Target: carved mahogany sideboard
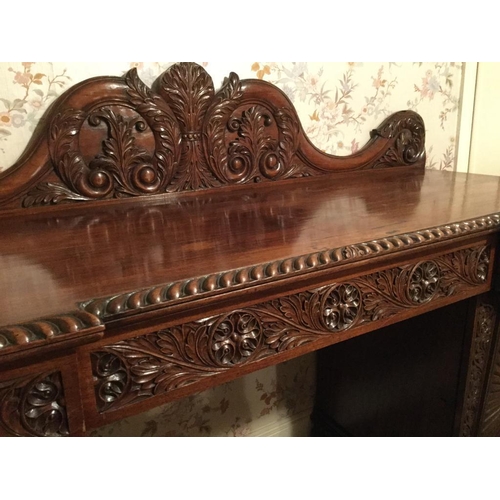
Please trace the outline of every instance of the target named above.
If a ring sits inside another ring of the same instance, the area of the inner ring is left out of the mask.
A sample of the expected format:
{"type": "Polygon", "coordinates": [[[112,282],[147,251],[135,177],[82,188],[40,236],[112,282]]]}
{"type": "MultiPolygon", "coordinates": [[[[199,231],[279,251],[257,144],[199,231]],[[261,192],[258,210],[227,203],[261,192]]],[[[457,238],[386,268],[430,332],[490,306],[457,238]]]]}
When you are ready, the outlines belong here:
{"type": "Polygon", "coordinates": [[[209,75],[197,64],[180,63],[169,68],[149,89],[132,70],[123,77],[98,77],[76,85],[60,97],[45,116],[20,160],[0,177],[0,435],[35,436],[85,435],[94,428],[318,349],[318,389],[313,417],[315,434],[490,435],[500,434],[500,367],[495,260],[500,224],[500,180],[492,177],[425,170],[425,126],[420,116],[408,110],[393,114],[374,130],[366,147],[348,157],[329,156],[316,149],[305,136],[291,102],[277,87],[259,80],[241,80],[233,72],[217,92],[209,75]]]}

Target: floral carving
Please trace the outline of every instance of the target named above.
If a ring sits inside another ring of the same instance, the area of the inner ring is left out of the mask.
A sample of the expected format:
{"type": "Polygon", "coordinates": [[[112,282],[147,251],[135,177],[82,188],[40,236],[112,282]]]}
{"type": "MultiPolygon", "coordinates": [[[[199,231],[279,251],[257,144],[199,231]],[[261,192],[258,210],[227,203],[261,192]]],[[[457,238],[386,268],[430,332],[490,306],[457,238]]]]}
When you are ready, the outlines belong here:
{"type": "Polygon", "coordinates": [[[411,300],[417,303],[424,303],[430,301],[438,290],[440,275],[439,268],[434,261],[429,261],[418,264],[412,271],[409,280],[408,293],[411,300]]]}
{"type": "Polygon", "coordinates": [[[210,169],[205,158],[201,141],[203,124],[208,109],[214,98],[214,90],[213,81],[203,67],[195,64],[175,64],[164,73],[160,80],[158,92],[165,100],[172,110],[179,124],[182,134],[182,156],[177,170],[175,171],[169,191],[193,190],[218,186],[220,182],[210,169]]]}
{"type": "Polygon", "coordinates": [[[127,371],[124,364],[118,356],[110,352],[97,353],[92,353],[92,368],[94,375],[94,380],[98,382],[95,388],[96,397],[105,404],[110,404],[119,399],[126,389],[128,384],[129,379],[127,371]]]}
{"type": "Polygon", "coordinates": [[[336,331],[341,331],[352,327],[360,315],[361,311],[361,294],[359,290],[356,286],[348,284],[341,284],[332,288],[324,297],[321,308],[325,325],[329,330],[336,331]]]}
{"type": "Polygon", "coordinates": [[[262,327],[260,321],[257,316],[249,312],[241,310],[233,312],[228,315],[221,318],[212,326],[212,337],[210,342],[214,361],[221,366],[236,365],[248,360],[257,349],[260,343],[262,336],[262,327]]]}
{"type": "Polygon", "coordinates": [[[418,315],[418,308],[428,301],[474,290],[480,283],[471,283],[466,276],[477,263],[458,254],[476,255],[476,261],[481,258],[483,247],[473,247],[437,257],[432,261],[392,268],[338,283],[281,297],[242,309],[188,323],[118,342],[93,355],[94,362],[94,376],[98,409],[104,411],[115,409],[198,382],[203,378],[225,372],[235,366],[253,362],[327,337],[336,335],[364,324],[376,322],[410,310],[418,315]],[[468,261],[467,271],[456,263],[468,261]]]}
{"type": "Polygon", "coordinates": [[[69,434],[68,422],[65,407],[65,401],[60,372],[52,372],[33,377],[32,375],[11,381],[0,383],[0,425],[9,435],[20,436],[64,436],[69,434]]]}

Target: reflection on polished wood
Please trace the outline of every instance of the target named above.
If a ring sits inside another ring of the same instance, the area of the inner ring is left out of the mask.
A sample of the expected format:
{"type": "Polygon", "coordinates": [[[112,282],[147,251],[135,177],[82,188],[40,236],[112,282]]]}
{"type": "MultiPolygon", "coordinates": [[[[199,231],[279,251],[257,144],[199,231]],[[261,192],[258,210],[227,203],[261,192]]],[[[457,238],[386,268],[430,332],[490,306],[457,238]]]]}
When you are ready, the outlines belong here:
{"type": "MultiPolygon", "coordinates": [[[[99,77],[77,85],[55,103],[21,160],[0,178],[0,433],[20,435],[75,435],[270,365],[424,314],[457,304],[467,310],[467,327],[455,359],[463,360],[445,390],[456,391],[449,414],[460,424],[444,425],[448,433],[475,434],[495,429],[494,375],[488,373],[496,339],[495,259],[500,221],[499,178],[425,170],[424,125],[419,115],[405,110],[386,119],[361,151],[349,157],[326,156],[310,144],[287,97],[271,84],[231,76],[217,93],[210,78],[198,65],[182,63],[171,68],[149,90],[133,71],[122,78],[99,77]],[[482,365],[471,361],[478,353],[474,339],[486,321],[491,341],[481,349],[482,365]]],[[[334,408],[318,403],[317,416],[334,408]]],[[[316,429],[335,428],[317,420],[316,429]]]]}

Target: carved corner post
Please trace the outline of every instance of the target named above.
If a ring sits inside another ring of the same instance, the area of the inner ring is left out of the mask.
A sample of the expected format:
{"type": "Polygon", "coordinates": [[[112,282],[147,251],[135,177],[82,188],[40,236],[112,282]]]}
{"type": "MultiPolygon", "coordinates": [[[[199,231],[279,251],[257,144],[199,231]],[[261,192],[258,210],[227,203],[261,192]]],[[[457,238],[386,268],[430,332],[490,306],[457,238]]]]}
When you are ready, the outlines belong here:
{"type": "Polygon", "coordinates": [[[459,431],[459,436],[500,436],[500,294],[500,263],[497,255],[492,290],[473,299],[473,309],[472,332],[463,400],[459,431]]]}

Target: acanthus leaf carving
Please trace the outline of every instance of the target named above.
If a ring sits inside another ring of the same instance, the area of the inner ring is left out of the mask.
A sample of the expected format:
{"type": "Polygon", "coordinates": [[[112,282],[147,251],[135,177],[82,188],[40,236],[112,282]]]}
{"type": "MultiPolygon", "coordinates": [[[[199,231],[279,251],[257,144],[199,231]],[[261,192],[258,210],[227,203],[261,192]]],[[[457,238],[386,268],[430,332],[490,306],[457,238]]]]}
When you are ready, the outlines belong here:
{"type": "Polygon", "coordinates": [[[49,128],[48,147],[51,160],[44,170],[46,176],[26,193],[22,202],[24,207],[80,201],[86,201],[207,189],[227,185],[276,180],[324,174],[335,170],[334,162],[346,163],[347,170],[351,169],[424,164],[424,127],[421,118],[414,112],[398,112],[373,133],[390,140],[383,155],[378,152],[368,161],[356,158],[350,160],[337,157],[325,158],[325,163],[309,160],[303,149],[305,139],[296,111],[283,93],[271,84],[252,80],[241,81],[235,73],[231,73],[219,91],[215,92],[212,79],[202,66],[192,63],[180,63],[172,66],[155,83],[153,91],[141,81],[134,67],[124,77],[106,81],[101,95],[94,94],[92,85],[104,85],[96,81],[87,81],[67,102],[64,98],[55,109],[49,128]],[[89,127],[95,127],[93,133],[88,133],[89,127]],[[86,94],[86,84],[91,90],[86,94]]]}
{"type": "Polygon", "coordinates": [[[108,365],[115,367],[110,376],[103,376],[99,370],[94,369],[95,387],[98,408],[101,412],[119,408],[158,394],[162,394],[199,381],[203,378],[225,372],[235,366],[249,363],[336,335],[359,326],[390,318],[397,314],[412,310],[416,311],[427,303],[472,289],[483,284],[469,280],[470,269],[475,269],[482,260],[485,247],[471,247],[428,260],[387,269],[367,275],[274,299],[258,304],[118,342],[92,355],[96,367],[110,356],[118,358],[108,365]],[[448,285],[445,270],[452,267],[459,280],[452,291],[448,285]],[[113,384],[117,379],[121,380],[120,390],[112,390],[113,384]],[[115,394],[113,401],[101,395],[115,394]],[[467,261],[467,269],[457,263],[467,261]],[[467,254],[458,258],[459,253],[467,254]]]}
{"type": "Polygon", "coordinates": [[[196,64],[175,64],[166,71],[160,79],[158,86],[158,92],[165,100],[175,115],[182,132],[182,154],[179,166],[172,179],[172,185],[167,189],[171,191],[196,190],[220,185],[219,181],[209,168],[203,151],[202,140],[202,131],[204,118],[215,95],[213,81],[204,68],[196,64]]]}

